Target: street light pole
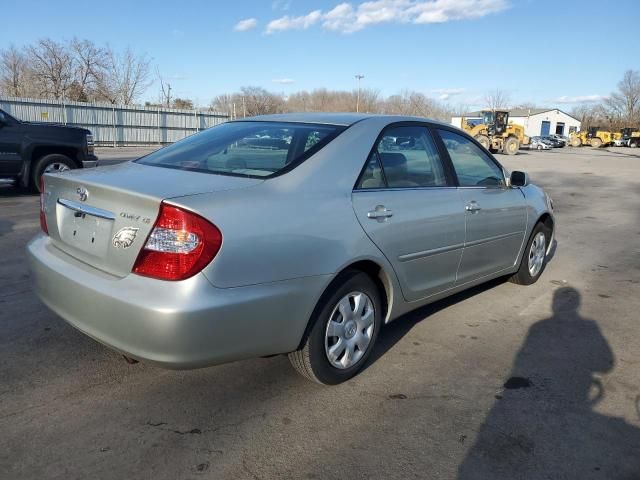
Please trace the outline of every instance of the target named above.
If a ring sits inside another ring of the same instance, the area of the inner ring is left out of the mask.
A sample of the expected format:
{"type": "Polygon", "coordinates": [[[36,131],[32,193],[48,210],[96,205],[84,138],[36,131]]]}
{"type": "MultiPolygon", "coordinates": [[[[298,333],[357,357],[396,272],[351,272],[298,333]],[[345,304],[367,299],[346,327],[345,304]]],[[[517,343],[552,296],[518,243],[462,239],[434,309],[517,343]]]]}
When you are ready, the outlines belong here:
{"type": "Polygon", "coordinates": [[[364,75],[360,74],[358,74],[354,76],[357,80],[357,95],[356,112],[359,112],[360,94],[360,83],[361,81],[364,77],[364,75]]]}

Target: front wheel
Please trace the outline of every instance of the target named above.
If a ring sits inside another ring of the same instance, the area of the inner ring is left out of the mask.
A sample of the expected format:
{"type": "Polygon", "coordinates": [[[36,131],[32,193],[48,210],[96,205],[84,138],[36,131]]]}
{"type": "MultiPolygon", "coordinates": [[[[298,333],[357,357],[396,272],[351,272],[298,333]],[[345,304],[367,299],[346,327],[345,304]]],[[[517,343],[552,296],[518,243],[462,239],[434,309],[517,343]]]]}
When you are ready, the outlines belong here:
{"type": "Polygon", "coordinates": [[[489,150],[491,146],[491,143],[489,139],[486,135],[478,135],[474,138],[487,150],[489,150]]]}
{"type": "Polygon", "coordinates": [[[571,146],[574,147],[580,147],[582,144],[582,142],[580,138],[579,138],[576,137],[571,140],[571,146]]]}
{"type": "Polygon", "coordinates": [[[60,173],[77,167],[70,158],[61,154],[50,154],[45,156],[44,156],[37,160],[31,172],[31,180],[30,184],[32,189],[38,193],[40,189],[40,179],[43,174],[48,173],[60,173]]]}
{"type": "Polygon", "coordinates": [[[311,318],[312,328],[300,349],[289,354],[290,361],[295,369],[308,379],[322,384],[331,385],[341,383],[355,376],[363,367],[373,347],[382,324],[382,306],[378,288],[368,275],[357,271],[349,271],[339,277],[330,290],[325,293],[319,302],[311,318]]]}
{"type": "Polygon", "coordinates": [[[600,148],[603,144],[602,140],[599,138],[595,137],[591,139],[591,146],[594,148],[600,148]]]}
{"type": "Polygon", "coordinates": [[[543,223],[539,222],[534,228],[522,258],[520,266],[518,270],[510,279],[511,282],[521,285],[531,285],[537,281],[546,267],[547,259],[546,255],[551,237],[551,232],[543,223]]]}
{"type": "Polygon", "coordinates": [[[509,155],[513,155],[517,154],[520,146],[519,141],[517,138],[513,137],[508,137],[504,143],[503,149],[503,153],[509,155]]]}

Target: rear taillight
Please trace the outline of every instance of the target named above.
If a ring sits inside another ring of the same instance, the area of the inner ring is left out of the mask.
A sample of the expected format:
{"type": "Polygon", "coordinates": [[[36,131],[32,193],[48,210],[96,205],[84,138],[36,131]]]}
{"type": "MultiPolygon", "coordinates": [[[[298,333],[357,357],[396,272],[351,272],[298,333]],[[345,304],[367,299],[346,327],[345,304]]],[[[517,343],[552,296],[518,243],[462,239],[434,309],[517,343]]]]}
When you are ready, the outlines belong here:
{"type": "Polygon", "coordinates": [[[46,198],[47,194],[45,184],[44,177],[40,177],[40,224],[42,231],[48,235],[48,229],[46,217],[46,198]]]}
{"type": "Polygon", "coordinates": [[[220,249],[222,242],[222,234],[216,226],[198,215],[174,206],[162,203],[158,218],[150,234],[133,267],[133,272],[137,274],[163,280],[183,280],[196,274],[212,261],[220,249]]]}

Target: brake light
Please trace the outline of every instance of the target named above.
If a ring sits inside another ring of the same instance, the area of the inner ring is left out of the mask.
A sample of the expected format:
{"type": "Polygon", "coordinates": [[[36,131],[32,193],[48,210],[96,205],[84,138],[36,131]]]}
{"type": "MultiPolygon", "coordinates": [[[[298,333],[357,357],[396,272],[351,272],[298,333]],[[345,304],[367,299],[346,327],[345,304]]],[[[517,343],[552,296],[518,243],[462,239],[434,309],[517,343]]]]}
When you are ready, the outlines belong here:
{"type": "Polygon", "coordinates": [[[137,274],[163,280],[177,281],[186,279],[196,274],[212,261],[220,249],[222,242],[222,235],[219,229],[201,216],[180,208],[162,203],[158,217],[150,234],[133,267],[133,272],[137,274]]]}
{"type": "Polygon", "coordinates": [[[44,176],[40,177],[40,215],[39,213],[40,220],[40,224],[42,231],[48,235],[48,229],[46,217],[46,198],[48,194],[45,189],[45,185],[44,176]]]}

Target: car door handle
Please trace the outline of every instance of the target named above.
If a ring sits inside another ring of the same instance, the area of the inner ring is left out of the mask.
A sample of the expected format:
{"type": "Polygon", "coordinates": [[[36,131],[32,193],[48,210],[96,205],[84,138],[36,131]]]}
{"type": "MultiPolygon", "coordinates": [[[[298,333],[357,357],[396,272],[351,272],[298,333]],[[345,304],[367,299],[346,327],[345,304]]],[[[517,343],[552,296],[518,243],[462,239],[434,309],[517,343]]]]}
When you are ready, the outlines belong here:
{"type": "Polygon", "coordinates": [[[476,201],[471,201],[465,206],[465,210],[469,212],[476,212],[481,210],[481,208],[477,203],[476,201]]]}
{"type": "Polygon", "coordinates": [[[367,217],[373,219],[381,219],[388,218],[393,216],[393,212],[382,205],[377,205],[374,210],[370,211],[367,213],[367,217]]]}

